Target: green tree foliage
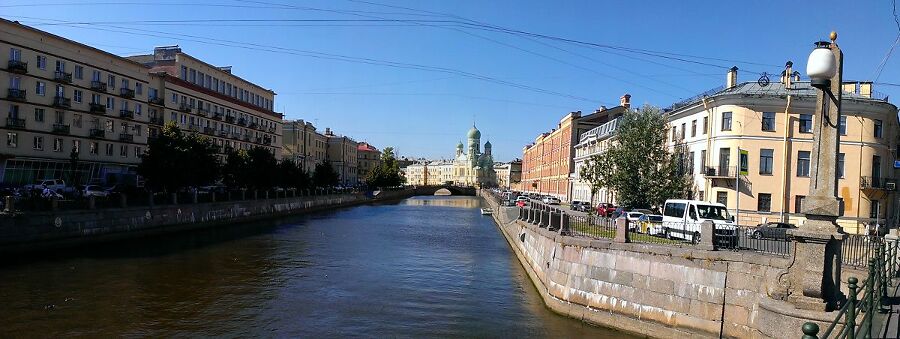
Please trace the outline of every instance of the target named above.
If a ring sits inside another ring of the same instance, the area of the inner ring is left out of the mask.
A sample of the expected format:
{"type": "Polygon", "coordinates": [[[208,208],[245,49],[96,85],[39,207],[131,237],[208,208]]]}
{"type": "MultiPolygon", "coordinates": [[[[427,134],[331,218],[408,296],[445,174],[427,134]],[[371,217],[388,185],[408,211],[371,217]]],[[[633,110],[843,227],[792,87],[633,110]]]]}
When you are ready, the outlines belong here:
{"type": "Polygon", "coordinates": [[[321,163],[317,164],[314,170],[312,177],[312,183],[317,187],[328,187],[337,186],[339,178],[338,173],[333,169],[331,165],[324,161],[321,163]]]}
{"type": "Polygon", "coordinates": [[[308,174],[304,170],[300,168],[298,164],[291,160],[283,160],[278,165],[278,185],[282,187],[290,188],[305,189],[310,187],[310,179],[308,174]]]}
{"type": "Polygon", "coordinates": [[[400,186],[404,181],[404,179],[400,172],[399,163],[395,157],[392,147],[387,147],[383,150],[380,163],[371,169],[366,178],[366,183],[371,187],[387,187],[400,186]]]}
{"type": "Polygon", "coordinates": [[[137,170],[139,174],[145,178],[148,186],[156,190],[173,191],[184,187],[208,185],[214,183],[219,179],[221,166],[219,160],[216,156],[216,146],[207,137],[192,133],[184,133],[171,121],[165,126],[158,137],[150,140],[147,151],[142,155],[142,161],[137,170]]]}
{"type": "Polygon", "coordinates": [[[666,145],[668,127],[666,115],[662,114],[658,108],[646,105],[639,110],[630,110],[625,113],[615,135],[615,140],[605,153],[593,156],[579,173],[583,179],[591,184],[593,192],[603,187],[617,192],[617,200],[620,205],[636,208],[651,208],[660,206],[668,199],[685,197],[691,188],[689,177],[685,175],[684,147],[676,147],[676,153],[670,153],[666,145]]]}

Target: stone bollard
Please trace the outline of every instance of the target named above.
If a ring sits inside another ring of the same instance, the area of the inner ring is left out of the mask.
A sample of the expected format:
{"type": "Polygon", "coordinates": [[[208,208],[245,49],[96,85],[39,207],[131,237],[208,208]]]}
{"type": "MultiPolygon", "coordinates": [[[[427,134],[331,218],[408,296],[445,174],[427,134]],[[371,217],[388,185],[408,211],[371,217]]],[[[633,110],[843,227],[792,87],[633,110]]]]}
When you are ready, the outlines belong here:
{"type": "Polygon", "coordinates": [[[616,228],[616,232],[614,241],[620,243],[629,243],[630,241],[629,223],[627,218],[623,217],[615,219],[616,228]]]}
{"type": "Polygon", "coordinates": [[[560,221],[560,234],[563,235],[569,235],[571,234],[570,227],[570,218],[568,214],[563,213],[561,216],[560,221]]]}
{"type": "Polygon", "coordinates": [[[549,230],[554,231],[558,231],[560,228],[560,219],[563,214],[558,210],[554,211],[550,211],[550,222],[548,228],[549,230]]]}
{"type": "Polygon", "coordinates": [[[96,200],[95,196],[92,195],[88,197],[88,209],[92,209],[90,210],[96,209],[96,200]]]}
{"type": "Polygon", "coordinates": [[[550,211],[546,209],[545,209],[541,211],[539,227],[542,228],[547,228],[549,224],[550,211]]]}
{"type": "Polygon", "coordinates": [[[126,194],[122,193],[120,195],[119,193],[120,200],[119,198],[120,207],[122,208],[126,208],[128,207],[127,198],[126,194]]]}
{"type": "Polygon", "coordinates": [[[15,198],[12,196],[6,196],[5,199],[5,211],[7,212],[11,212],[15,211],[15,198]]]}
{"type": "Polygon", "coordinates": [[[174,204],[178,204],[178,200],[177,193],[171,193],[171,203],[174,204]]]}
{"type": "Polygon", "coordinates": [[[716,246],[714,234],[715,234],[715,224],[711,221],[708,220],[701,223],[700,241],[696,244],[698,248],[704,250],[716,250],[716,246]]]}

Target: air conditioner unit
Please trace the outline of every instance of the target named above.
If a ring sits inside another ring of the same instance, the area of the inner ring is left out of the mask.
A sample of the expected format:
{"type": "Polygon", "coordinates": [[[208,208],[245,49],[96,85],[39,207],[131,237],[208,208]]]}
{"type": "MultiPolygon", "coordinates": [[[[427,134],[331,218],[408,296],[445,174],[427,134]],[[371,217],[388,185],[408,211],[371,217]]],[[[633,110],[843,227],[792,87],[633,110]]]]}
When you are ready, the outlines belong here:
{"type": "Polygon", "coordinates": [[[894,182],[886,182],[885,185],[885,189],[889,191],[895,191],[896,189],[896,183],[894,182]]]}

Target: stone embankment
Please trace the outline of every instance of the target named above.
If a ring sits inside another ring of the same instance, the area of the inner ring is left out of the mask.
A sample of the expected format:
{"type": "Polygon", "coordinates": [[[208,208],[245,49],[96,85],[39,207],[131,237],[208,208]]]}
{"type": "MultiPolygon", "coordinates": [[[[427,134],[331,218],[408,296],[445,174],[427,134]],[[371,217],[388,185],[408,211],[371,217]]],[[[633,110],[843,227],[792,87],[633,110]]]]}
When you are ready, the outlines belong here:
{"type": "Polygon", "coordinates": [[[603,326],[656,338],[707,337],[761,338],[799,338],[801,325],[807,321],[814,321],[825,327],[834,317],[834,312],[814,312],[798,310],[785,301],[784,273],[792,263],[790,258],[746,252],[701,250],[693,246],[623,243],[607,240],[567,236],[517,220],[517,207],[500,207],[490,196],[484,195],[485,200],[492,206],[496,223],[542,296],[546,305],[556,312],[603,326]]]}
{"type": "Polygon", "coordinates": [[[418,188],[404,190],[384,191],[374,196],[361,194],[345,194],[203,203],[78,210],[10,213],[0,215],[0,252],[20,252],[41,250],[138,237],[154,234],[177,232],[193,229],[265,219],[320,210],[337,208],[361,204],[369,202],[402,199],[417,195],[433,194],[436,188],[418,188]]]}

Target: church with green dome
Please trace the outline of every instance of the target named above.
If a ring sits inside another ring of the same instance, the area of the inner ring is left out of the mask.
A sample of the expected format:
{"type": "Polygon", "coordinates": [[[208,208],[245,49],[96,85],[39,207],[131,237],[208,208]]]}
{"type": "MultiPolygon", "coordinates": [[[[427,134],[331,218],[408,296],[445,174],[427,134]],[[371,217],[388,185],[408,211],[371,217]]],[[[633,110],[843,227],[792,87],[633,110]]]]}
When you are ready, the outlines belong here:
{"type": "Polygon", "coordinates": [[[455,182],[457,185],[474,186],[492,186],[496,185],[496,180],[493,168],[494,162],[491,152],[492,145],[489,141],[484,144],[484,151],[482,152],[480,143],[481,133],[474,124],[467,134],[467,146],[460,142],[458,143],[453,164],[453,174],[456,178],[455,182]]]}

